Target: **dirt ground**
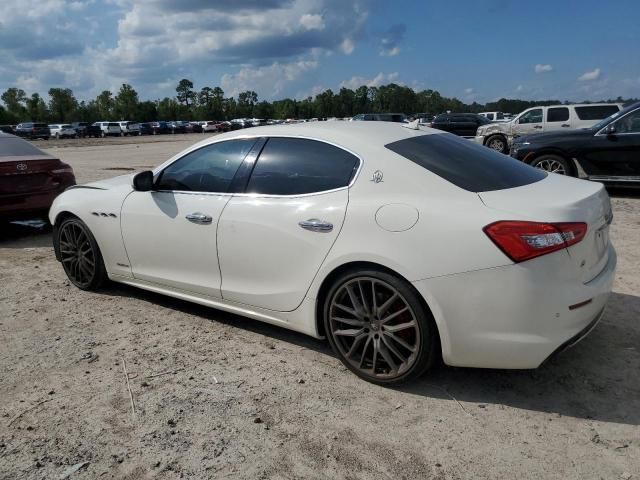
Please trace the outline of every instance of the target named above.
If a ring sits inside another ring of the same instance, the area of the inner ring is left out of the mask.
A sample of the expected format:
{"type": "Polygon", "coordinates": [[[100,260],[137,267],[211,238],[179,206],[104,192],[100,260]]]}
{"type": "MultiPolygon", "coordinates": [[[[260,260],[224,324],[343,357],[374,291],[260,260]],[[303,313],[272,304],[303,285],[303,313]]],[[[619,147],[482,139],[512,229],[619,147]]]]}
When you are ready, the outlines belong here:
{"type": "MultiPolygon", "coordinates": [[[[640,193],[611,191],[615,214],[611,237],[619,252],[619,267],[614,292],[602,322],[588,338],[535,371],[503,371],[439,367],[419,381],[401,388],[383,388],[361,381],[343,367],[324,342],[222,312],[115,284],[97,293],[88,293],[71,286],[53,255],[50,233],[29,225],[2,226],[0,234],[0,479],[172,479],[176,478],[451,479],[640,479],[640,193]],[[123,366],[125,361],[130,380],[130,397],[123,366]]],[[[157,165],[203,136],[196,135],[38,143],[72,165],[80,183],[157,165]]]]}

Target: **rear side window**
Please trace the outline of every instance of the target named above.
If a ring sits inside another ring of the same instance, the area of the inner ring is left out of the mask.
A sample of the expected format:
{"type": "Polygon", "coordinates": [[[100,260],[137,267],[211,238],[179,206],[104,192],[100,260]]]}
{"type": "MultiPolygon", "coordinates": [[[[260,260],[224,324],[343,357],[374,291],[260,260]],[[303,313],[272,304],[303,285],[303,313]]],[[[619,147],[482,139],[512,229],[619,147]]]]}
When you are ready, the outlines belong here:
{"type": "Polygon", "coordinates": [[[326,143],[313,140],[294,138],[270,138],[262,151],[250,178],[246,192],[253,193],[275,195],[296,195],[320,192],[348,186],[359,164],[359,159],[352,154],[342,149],[326,143]]]}
{"type": "Polygon", "coordinates": [[[546,172],[531,167],[506,155],[499,153],[470,141],[449,135],[437,134],[432,134],[409,138],[385,145],[390,150],[402,156],[461,188],[473,192],[479,192],[499,190],[518,187],[536,182],[545,178],[546,172]]]}
{"type": "Polygon", "coordinates": [[[30,143],[18,138],[10,137],[3,138],[0,138],[0,157],[9,156],[46,156],[46,154],[34,146],[30,143]]]}
{"type": "Polygon", "coordinates": [[[187,154],[164,169],[156,183],[155,188],[161,190],[188,191],[220,193],[226,193],[239,167],[255,142],[255,139],[238,139],[212,144],[191,152],[187,154]]]}
{"type": "Polygon", "coordinates": [[[566,107],[555,107],[553,108],[549,108],[547,112],[547,122],[558,122],[565,121],[569,120],[569,109],[566,107]]]}
{"type": "Polygon", "coordinates": [[[583,106],[575,107],[576,114],[580,120],[598,120],[603,119],[619,111],[619,107],[616,105],[602,105],[598,106],[583,106]]]}

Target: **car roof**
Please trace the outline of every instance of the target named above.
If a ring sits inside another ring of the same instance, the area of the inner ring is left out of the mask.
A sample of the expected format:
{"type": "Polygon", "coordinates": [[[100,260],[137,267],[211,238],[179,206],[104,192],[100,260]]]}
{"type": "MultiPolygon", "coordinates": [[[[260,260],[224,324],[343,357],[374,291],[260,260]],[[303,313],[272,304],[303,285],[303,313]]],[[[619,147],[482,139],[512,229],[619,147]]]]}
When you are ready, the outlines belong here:
{"type": "Polygon", "coordinates": [[[206,145],[220,140],[263,136],[267,137],[280,136],[297,137],[313,139],[341,146],[356,153],[372,146],[382,146],[399,140],[427,134],[447,134],[439,130],[422,128],[418,129],[407,128],[404,124],[396,122],[359,122],[331,121],[329,122],[312,122],[262,126],[244,130],[239,130],[222,134],[200,142],[198,146],[206,145]]]}

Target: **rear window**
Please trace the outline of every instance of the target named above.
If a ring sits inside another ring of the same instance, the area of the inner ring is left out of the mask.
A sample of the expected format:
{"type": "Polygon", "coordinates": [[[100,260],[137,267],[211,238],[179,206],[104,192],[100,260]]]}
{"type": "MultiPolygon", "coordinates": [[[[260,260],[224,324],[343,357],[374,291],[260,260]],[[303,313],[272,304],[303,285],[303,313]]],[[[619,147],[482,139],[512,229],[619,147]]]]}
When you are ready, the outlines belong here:
{"type": "Polygon", "coordinates": [[[28,142],[18,138],[10,137],[0,138],[0,157],[13,156],[46,156],[46,154],[28,142]]]}
{"type": "Polygon", "coordinates": [[[536,169],[510,157],[467,140],[449,134],[431,134],[400,140],[384,146],[390,150],[402,156],[461,188],[473,192],[483,192],[513,188],[537,182],[545,178],[546,174],[543,170],[536,169]]]}
{"type": "Polygon", "coordinates": [[[601,105],[599,106],[585,106],[575,107],[576,114],[580,120],[598,120],[606,118],[620,110],[617,105],[601,105]]]}

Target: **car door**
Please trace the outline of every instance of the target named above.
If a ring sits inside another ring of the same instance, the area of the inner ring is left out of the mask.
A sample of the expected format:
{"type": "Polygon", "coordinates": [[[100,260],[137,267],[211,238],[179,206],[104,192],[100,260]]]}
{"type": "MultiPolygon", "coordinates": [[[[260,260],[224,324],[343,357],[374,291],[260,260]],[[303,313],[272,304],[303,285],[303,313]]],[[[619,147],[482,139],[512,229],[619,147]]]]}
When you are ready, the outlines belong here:
{"type": "Polygon", "coordinates": [[[563,106],[559,106],[557,107],[549,107],[546,111],[546,121],[544,124],[544,131],[554,131],[567,129],[571,129],[572,125],[572,120],[570,117],[570,112],[569,107],[563,106]]]}
{"type": "Polygon", "coordinates": [[[543,108],[534,108],[527,111],[517,118],[513,128],[513,133],[515,137],[519,136],[543,132],[543,108]]]}
{"type": "Polygon", "coordinates": [[[348,186],[359,168],[360,160],[353,154],[339,147],[320,141],[302,138],[272,137],[267,141],[248,180],[245,194],[234,195],[227,205],[220,220],[218,236],[218,252],[222,277],[222,296],[226,300],[277,311],[292,311],[300,305],[312,281],[339,234],[344,220],[348,201],[348,186]]]}
{"type": "Polygon", "coordinates": [[[133,276],[138,279],[198,294],[220,297],[220,274],[217,253],[217,229],[221,213],[231,196],[228,192],[238,169],[255,144],[256,139],[239,139],[213,143],[188,153],[170,164],[156,175],[153,190],[148,192],[133,191],[124,201],[121,213],[121,225],[124,242],[133,276]]]}
{"type": "Polygon", "coordinates": [[[604,129],[593,137],[592,147],[586,147],[578,159],[587,174],[595,179],[599,177],[633,177],[640,180],[640,108],[622,117],[611,124],[612,130],[609,134],[604,129]]]}

